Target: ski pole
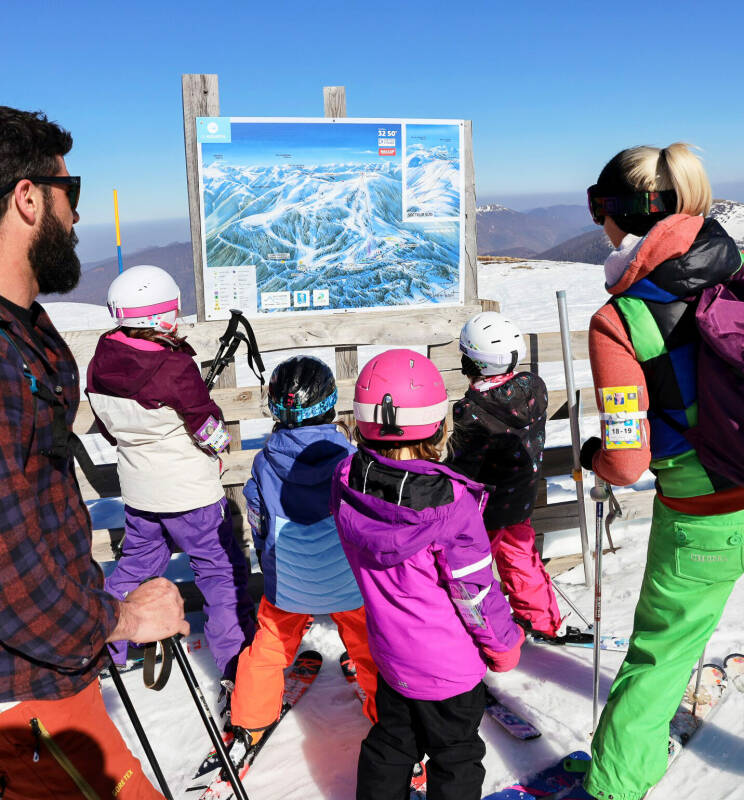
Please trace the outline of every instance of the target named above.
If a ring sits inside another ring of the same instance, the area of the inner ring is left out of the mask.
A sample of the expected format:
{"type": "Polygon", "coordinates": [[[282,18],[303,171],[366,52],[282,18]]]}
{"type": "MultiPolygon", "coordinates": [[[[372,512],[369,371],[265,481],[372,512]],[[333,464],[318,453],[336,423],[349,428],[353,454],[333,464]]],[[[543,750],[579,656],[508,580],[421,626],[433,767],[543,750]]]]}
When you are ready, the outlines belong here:
{"type": "Polygon", "coordinates": [[[704,665],[705,652],[705,648],[704,648],[698,663],[695,689],[692,708],[692,715],[695,716],[696,709],[699,697],[700,688],[702,679],[702,673],[704,665]]]}
{"type": "Polygon", "coordinates": [[[604,503],[609,497],[608,485],[595,473],[595,486],[591,489],[590,496],[596,502],[595,558],[594,621],[593,674],[593,721],[592,734],[596,731],[598,719],[599,703],[599,687],[601,616],[601,580],[602,574],[603,522],[604,503]]]}
{"type": "Polygon", "coordinates": [[[179,639],[174,636],[166,640],[171,645],[175,659],[178,663],[212,742],[238,800],[249,800],[247,794],[234,765],[226,749],[218,728],[216,724],[179,639]]]}
{"type": "Polygon", "coordinates": [[[148,740],[135,709],[117,668],[112,659],[109,667],[110,673],[123,704],[160,786],[166,800],[173,800],[173,797],[157,760],[148,740]]]}
{"type": "Polygon", "coordinates": [[[592,625],[582,613],[580,610],[561,589],[557,582],[553,580],[551,581],[552,585],[555,589],[571,608],[575,612],[588,628],[592,628],[592,625]]]}
{"type": "Polygon", "coordinates": [[[580,462],[580,437],[577,396],[575,387],[569,325],[565,290],[561,290],[555,293],[557,298],[567,398],[567,402],[571,436],[573,464],[572,476],[575,483],[578,507],[579,525],[584,569],[585,585],[589,588],[591,577],[591,567],[586,520],[586,514],[583,483],[583,474],[580,462]]]}

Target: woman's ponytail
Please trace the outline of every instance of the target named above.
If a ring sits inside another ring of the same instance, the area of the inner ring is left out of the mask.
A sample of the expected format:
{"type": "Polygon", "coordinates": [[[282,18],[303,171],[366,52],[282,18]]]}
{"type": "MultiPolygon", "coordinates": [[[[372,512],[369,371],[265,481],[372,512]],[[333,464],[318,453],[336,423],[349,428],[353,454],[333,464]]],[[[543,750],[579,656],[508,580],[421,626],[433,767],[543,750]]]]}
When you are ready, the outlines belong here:
{"type": "Polygon", "coordinates": [[[659,190],[673,188],[677,196],[677,213],[706,216],[709,212],[712,200],[712,190],[701,160],[686,143],[677,142],[659,151],[657,170],[657,183],[666,185],[654,187],[659,190]]]}

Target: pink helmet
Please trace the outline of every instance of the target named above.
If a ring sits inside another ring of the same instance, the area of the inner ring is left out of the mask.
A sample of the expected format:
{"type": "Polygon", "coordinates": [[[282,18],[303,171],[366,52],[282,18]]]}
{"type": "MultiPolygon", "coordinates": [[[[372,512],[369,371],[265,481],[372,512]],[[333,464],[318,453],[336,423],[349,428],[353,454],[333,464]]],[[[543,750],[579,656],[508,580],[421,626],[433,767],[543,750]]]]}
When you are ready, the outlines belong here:
{"type": "Polygon", "coordinates": [[[356,382],[354,401],[354,413],[360,433],[368,440],[411,441],[425,439],[436,433],[447,413],[448,403],[444,380],[434,363],[426,357],[414,351],[406,349],[396,349],[386,351],[370,360],[363,368],[356,382]]]}

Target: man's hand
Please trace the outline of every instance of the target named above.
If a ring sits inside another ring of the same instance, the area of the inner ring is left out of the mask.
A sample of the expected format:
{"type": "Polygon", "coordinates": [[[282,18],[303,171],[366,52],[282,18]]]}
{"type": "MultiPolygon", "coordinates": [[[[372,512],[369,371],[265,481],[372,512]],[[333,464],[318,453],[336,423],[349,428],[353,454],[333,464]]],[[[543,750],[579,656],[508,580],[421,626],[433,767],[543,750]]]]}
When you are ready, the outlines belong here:
{"type": "Polygon", "coordinates": [[[147,643],[161,640],[179,633],[187,636],[191,629],[184,617],[184,604],[176,586],[165,578],[156,578],[145,582],[129,593],[126,599],[120,603],[120,617],[117,625],[107,639],[107,642],[126,640],[142,643],[147,643]]]}

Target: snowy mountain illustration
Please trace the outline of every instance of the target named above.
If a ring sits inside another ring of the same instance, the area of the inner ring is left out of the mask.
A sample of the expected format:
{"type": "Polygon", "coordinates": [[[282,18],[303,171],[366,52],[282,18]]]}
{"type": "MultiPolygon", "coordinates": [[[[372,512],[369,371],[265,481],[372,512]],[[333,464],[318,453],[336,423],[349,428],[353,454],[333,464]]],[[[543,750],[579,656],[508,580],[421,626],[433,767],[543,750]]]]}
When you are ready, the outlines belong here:
{"type": "Polygon", "coordinates": [[[460,210],[459,177],[459,159],[454,148],[443,145],[428,147],[418,143],[408,144],[406,156],[406,215],[410,218],[458,218],[460,210]]]}
{"type": "MultiPolygon", "coordinates": [[[[364,164],[236,166],[216,161],[203,170],[207,267],[255,265],[258,293],[329,288],[331,308],[355,308],[382,305],[457,302],[459,291],[459,221],[453,220],[432,230],[402,220],[402,171],[400,161],[364,164]]],[[[426,167],[441,165],[450,170],[451,165],[441,160],[426,167]]]]}

